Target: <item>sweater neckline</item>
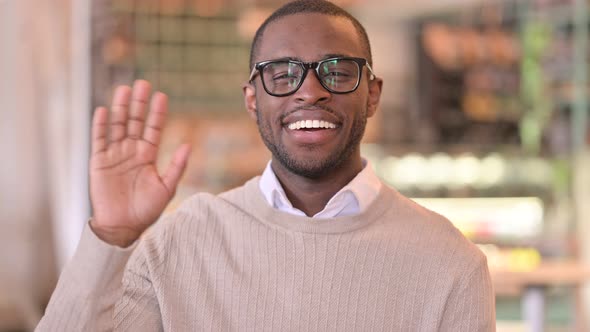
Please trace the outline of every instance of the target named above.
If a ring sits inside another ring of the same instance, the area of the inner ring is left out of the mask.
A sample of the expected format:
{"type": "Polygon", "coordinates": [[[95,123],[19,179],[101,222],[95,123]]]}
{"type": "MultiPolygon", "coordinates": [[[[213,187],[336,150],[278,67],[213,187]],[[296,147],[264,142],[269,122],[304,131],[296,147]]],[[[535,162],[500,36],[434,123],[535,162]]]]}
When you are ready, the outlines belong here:
{"type": "Polygon", "coordinates": [[[246,182],[245,187],[246,201],[248,205],[248,211],[262,222],[272,226],[282,228],[288,231],[292,231],[304,233],[344,233],[356,230],[360,228],[365,227],[378,220],[380,216],[384,214],[387,209],[395,209],[397,197],[394,190],[383,184],[377,196],[373,201],[362,213],[354,215],[320,219],[303,216],[293,215],[274,208],[269,205],[264,198],[259,186],[260,175],[246,182]]]}

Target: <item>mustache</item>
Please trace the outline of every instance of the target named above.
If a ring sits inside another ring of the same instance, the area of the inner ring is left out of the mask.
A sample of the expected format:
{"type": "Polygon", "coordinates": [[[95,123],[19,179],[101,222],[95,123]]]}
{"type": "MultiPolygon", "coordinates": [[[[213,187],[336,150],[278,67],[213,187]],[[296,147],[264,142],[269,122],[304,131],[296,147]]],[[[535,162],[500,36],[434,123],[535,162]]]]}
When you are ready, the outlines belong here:
{"type": "Polygon", "coordinates": [[[336,114],[336,112],[331,108],[327,106],[321,105],[299,105],[281,115],[280,119],[281,123],[283,122],[285,118],[294,113],[301,110],[312,111],[322,111],[337,115],[336,114]]]}

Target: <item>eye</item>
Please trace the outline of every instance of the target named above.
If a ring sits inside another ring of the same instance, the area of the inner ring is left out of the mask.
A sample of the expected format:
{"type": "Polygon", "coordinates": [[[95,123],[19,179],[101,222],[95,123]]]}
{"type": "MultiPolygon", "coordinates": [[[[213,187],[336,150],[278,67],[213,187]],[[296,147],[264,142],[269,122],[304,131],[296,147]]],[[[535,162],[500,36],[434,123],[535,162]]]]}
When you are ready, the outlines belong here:
{"type": "Polygon", "coordinates": [[[297,77],[299,76],[295,73],[286,71],[285,72],[275,73],[272,77],[272,79],[276,81],[276,80],[295,79],[299,78],[297,77]]]}
{"type": "Polygon", "coordinates": [[[347,59],[333,59],[331,60],[327,60],[321,64],[319,69],[319,73],[321,77],[325,82],[329,82],[330,84],[341,83],[345,83],[357,79],[358,73],[358,67],[357,63],[351,60],[347,59]]]}
{"type": "Polygon", "coordinates": [[[323,77],[339,77],[344,78],[349,77],[351,76],[349,72],[343,71],[331,70],[323,75],[323,77]]]}

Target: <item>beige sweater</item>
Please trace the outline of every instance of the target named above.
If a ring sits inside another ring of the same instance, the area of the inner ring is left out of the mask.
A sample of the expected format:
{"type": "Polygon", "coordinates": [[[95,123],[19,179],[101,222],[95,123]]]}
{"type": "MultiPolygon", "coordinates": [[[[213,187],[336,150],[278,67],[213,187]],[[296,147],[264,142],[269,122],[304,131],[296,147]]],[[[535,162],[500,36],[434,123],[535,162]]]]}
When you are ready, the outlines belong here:
{"type": "Polygon", "coordinates": [[[356,216],[320,220],[286,214],[270,207],[264,200],[255,177],[242,187],[219,195],[199,194],[187,200],[178,211],[164,218],[141,239],[135,248],[122,249],[104,244],[86,227],[76,254],[63,272],[38,331],[372,331],[495,331],[494,297],[485,257],[475,246],[468,241],[443,217],[423,208],[386,186],[366,211],[356,216]]]}

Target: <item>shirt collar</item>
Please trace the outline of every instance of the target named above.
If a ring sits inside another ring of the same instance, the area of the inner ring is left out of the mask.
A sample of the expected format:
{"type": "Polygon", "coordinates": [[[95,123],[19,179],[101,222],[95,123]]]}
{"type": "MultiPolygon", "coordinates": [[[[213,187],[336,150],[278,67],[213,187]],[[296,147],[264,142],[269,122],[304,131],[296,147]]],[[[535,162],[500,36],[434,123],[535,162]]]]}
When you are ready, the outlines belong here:
{"type": "MultiPolygon", "coordinates": [[[[363,168],[352,181],[335,194],[328,202],[323,210],[312,217],[317,218],[331,218],[341,216],[357,214],[365,210],[370,203],[376,198],[382,186],[381,182],[374,172],[370,163],[363,158],[363,168]]],[[[259,181],[259,185],[265,199],[271,206],[284,212],[302,216],[306,216],[302,211],[293,207],[286,195],[271,166],[271,161],[269,161],[259,181]]]]}

